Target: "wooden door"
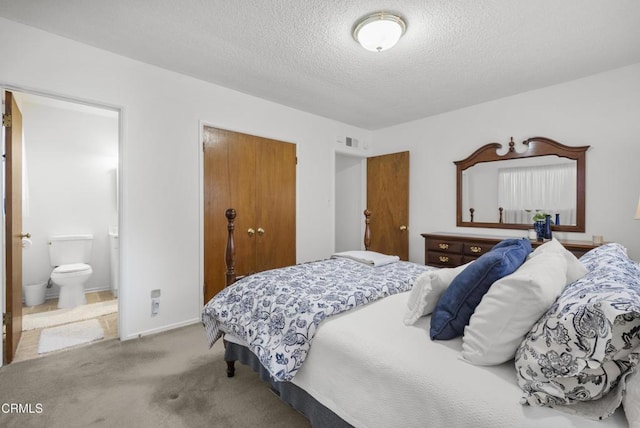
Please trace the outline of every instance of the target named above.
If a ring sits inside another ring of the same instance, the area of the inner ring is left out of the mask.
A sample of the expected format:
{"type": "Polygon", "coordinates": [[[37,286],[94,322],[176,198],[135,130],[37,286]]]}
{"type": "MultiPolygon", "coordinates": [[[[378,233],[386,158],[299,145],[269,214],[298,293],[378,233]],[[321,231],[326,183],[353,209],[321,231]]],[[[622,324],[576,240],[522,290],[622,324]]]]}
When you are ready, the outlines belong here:
{"type": "Polygon", "coordinates": [[[371,243],[370,250],[386,254],[397,255],[403,260],[408,260],[409,251],[408,244],[409,204],[409,151],[367,158],[367,207],[371,213],[371,243]]]}
{"type": "Polygon", "coordinates": [[[4,347],[4,362],[9,363],[13,360],[22,333],[22,248],[21,244],[22,224],[22,115],[11,92],[5,92],[5,115],[2,120],[5,130],[5,202],[6,206],[5,221],[5,233],[6,245],[5,250],[6,276],[5,280],[6,288],[6,312],[7,316],[6,337],[4,347]]]}
{"type": "Polygon", "coordinates": [[[236,275],[240,276],[263,270],[295,264],[296,260],[296,216],[295,203],[296,145],[264,138],[205,126],[203,147],[204,215],[204,298],[206,302],[225,286],[225,253],[227,234],[226,208],[234,208],[237,214],[235,224],[236,275]]]}
{"type": "Polygon", "coordinates": [[[227,237],[227,220],[225,216],[226,208],[236,208],[237,215],[235,225],[236,272],[238,276],[256,271],[255,233],[247,232],[256,228],[255,179],[256,146],[251,136],[211,127],[204,127],[204,166],[203,170],[204,204],[204,296],[205,303],[225,287],[225,252],[227,237]]]}
{"type": "Polygon", "coordinates": [[[259,271],[292,265],[296,263],[296,211],[295,200],[296,178],[296,148],[295,144],[261,138],[257,145],[257,151],[258,161],[256,162],[257,238],[256,244],[257,256],[256,266],[259,271]]]}

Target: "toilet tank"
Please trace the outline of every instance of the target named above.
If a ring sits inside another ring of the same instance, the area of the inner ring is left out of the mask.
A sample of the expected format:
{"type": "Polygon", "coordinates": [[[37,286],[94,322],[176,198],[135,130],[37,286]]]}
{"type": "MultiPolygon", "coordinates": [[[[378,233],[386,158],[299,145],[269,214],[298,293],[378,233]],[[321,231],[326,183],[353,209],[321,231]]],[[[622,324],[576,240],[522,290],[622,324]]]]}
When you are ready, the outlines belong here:
{"type": "Polygon", "coordinates": [[[60,266],[65,264],[80,263],[90,263],[93,237],[90,233],[85,235],[62,235],[49,237],[49,252],[50,264],[53,266],[60,266]]]}

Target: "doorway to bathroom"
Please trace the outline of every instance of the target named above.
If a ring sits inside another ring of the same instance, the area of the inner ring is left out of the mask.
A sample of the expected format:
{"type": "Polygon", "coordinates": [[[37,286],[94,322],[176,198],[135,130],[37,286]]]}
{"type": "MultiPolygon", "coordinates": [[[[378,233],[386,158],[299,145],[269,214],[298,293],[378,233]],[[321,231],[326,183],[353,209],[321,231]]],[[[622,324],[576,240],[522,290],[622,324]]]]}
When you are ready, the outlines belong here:
{"type": "Polygon", "coordinates": [[[42,356],[95,341],[118,337],[118,280],[119,276],[118,181],[119,114],[117,110],[79,103],[23,92],[11,91],[22,114],[22,189],[21,193],[22,223],[22,333],[12,360],[17,361],[42,356]],[[72,260],[65,266],[88,265],[82,287],[83,299],[71,299],[74,303],[64,308],[58,308],[61,285],[51,280],[53,268],[50,253],[52,241],[62,237],[89,237],[90,249],[88,259],[72,260]]]}

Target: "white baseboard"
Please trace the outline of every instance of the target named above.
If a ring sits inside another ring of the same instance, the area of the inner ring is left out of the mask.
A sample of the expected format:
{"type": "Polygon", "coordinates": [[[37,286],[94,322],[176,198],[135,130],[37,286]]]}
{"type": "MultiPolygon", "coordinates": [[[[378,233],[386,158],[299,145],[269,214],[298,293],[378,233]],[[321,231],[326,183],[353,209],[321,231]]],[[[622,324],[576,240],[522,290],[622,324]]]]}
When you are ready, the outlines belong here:
{"type": "Polygon", "coordinates": [[[130,334],[126,336],[120,335],[120,340],[122,341],[136,339],[141,337],[159,333],[162,332],[172,330],[174,329],[191,325],[198,323],[201,323],[201,318],[194,318],[196,319],[186,320],[182,322],[167,325],[157,328],[146,330],[136,333],[130,334]]]}
{"type": "MultiPolygon", "coordinates": [[[[59,297],[59,287],[56,286],[49,289],[48,288],[45,294],[45,299],[48,299],[55,298],[59,297]],[[57,292],[50,292],[50,290],[54,290],[53,289],[57,290],[57,292]]],[[[106,287],[94,287],[89,289],[85,289],[85,294],[89,293],[105,291],[111,291],[110,285],[106,287]]],[[[24,303],[24,298],[23,301],[24,303]]]]}

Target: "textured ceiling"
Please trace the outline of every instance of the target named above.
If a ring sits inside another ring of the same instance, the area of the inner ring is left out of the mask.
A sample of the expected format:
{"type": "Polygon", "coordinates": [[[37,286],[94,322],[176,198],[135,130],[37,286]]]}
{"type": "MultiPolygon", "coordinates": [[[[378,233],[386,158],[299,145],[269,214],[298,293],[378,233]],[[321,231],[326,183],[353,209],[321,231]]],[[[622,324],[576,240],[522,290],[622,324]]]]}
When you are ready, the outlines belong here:
{"type": "Polygon", "coordinates": [[[119,54],[299,109],[368,129],[376,129],[547,86],[640,62],[640,0],[395,0],[391,1],[333,0],[0,0],[0,16],[119,54]],[[407,22],[407,32],[394,49],[380,53],[366,51],[353,40],[351,32],[357,19],[380,9],[399,13],[407,22]]]}

